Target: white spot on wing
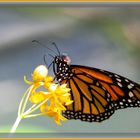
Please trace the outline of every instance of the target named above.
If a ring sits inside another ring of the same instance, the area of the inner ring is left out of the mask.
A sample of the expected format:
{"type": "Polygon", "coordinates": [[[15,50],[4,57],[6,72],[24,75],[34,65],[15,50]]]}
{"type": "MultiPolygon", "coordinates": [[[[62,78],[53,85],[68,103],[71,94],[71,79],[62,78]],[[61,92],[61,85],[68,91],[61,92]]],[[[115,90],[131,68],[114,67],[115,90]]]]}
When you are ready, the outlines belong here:
{"type": "Polygon", "coordinates": [[[127,100],[124,99],[121,101],[125,102],[127,100]]]}
{"type": "Polygon", "coordinates": [[[129,98],[128,101],[129,103],[132,102],[129,98]]]}
{"type": "Polygon", "coordinates": [[[135,85],[132,83],[129,84],[133,87],[135,85]]]}
{"type": "Polygon", "coordinates": [[[134,96],[132,92],[129,92],[129,97],[133,97],[134,96]]]}
{"type": "Polygon", "coordinates": [[[117,78],[115,79],[120,82],[121,82],[121,79],[117,78]]]}
{"type": "Polygon", "coordinates": [[[126,82],[129,82],[128,79],[125,79],[126,82]]]}
{"type": "Polygon", "coordinates": [[[114,76],[119,78],[119,76],[115,74],[116,75],[114,76]]]}
{"type": "Polygon", "coordinates": [[[122,84],[118,82],[117,84],[121,87],[122,87],[122,84]]]}
{"type": "Polygon", "coordinates": [[[123,102],[120,102],[120,105],[123,105],[123,102]]]}
{"type": "Polygon", "coordinates": [[[129,85],[127,86],[130,90],[133,86],[129,84],[129,85]]]}

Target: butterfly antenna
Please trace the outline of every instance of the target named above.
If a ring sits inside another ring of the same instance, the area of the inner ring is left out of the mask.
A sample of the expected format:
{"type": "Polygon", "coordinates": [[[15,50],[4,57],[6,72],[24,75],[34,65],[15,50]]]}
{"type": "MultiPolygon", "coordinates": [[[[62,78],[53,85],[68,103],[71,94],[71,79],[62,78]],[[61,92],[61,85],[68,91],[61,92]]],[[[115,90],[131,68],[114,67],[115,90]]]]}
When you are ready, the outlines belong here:
{"type": "Polygon", "coordinates": [[[53,55],[49,54],[47,54],[53,58],[53,61],[49,64],[48,68],[48,70],[53,63],[55,58],[53,55]]]}
{"type": "Polygon", "coordinates": [[[60,57],[60,51],[57,46],[55,42],[52,42],[52,43],[56,49],[60,57]]]}
{"type": "Polygon", "coordinates": [[[46,59],[46,55],[43,56],[43,57],[45,65],[48,67],[48,65],[46,59]]]}
{"type": "Polygon", "coordinates": [[[47,55],[51,56],[54,60],[55,58],[53,55],[49,54],[47,55]]]}
{"type": "Polygon", "coordinates": [[[44,48],[46,48],[54,53],[56,54],[54,55],[59,55],[57,53],[45,45],[41,43],[41,42],[37,40],[34,40],[31,42],[36,43],[43,47],[44,48]]]}
{"type": "Polygon", "coordinates": [[[49,69],[53,63],[53,61],[49,64],[48,69],[49,69]]]}
{"type": "MultiPolygon", "coordinates": [[[[42,57],[44,58],[44,62],[48,69],[49,69],[53,62],[53,60],[48,66],[48,64],[46,60],[47,55],[45,55],[42,57]]],[[[49,54],[48,55],[51,56],[54,60],[55,57],[53,55],[49,54]]]]}

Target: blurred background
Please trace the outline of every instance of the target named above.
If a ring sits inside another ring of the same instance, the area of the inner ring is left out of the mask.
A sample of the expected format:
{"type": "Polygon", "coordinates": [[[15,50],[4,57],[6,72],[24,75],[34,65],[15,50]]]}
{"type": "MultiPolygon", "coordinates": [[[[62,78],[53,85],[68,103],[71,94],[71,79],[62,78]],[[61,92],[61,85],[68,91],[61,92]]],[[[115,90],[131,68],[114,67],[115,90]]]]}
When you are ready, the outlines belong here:
{"type": "MultiPolygon", "coordinates": [[[[37,44],[33,44],[31,41],[35,39],[55,50],[51,43],[53,41],[56,43],[60,51],[68,54],[72,61],[72,64],[79,64],[107,70],[119,74],[132,80],[140,84],[140,27],[140,8],[132,7],[98,7],[62,6],[41,6],[33,5],[25,6],[15,5],[7,6],[1,5],[0,8],[0,132],[1,134],[9,132],[17,116],[17,111],[19,103],[23,94],[28,87],[24,82],[23,78],[25,74],[30,80],[31,74],[35,67],[41,64],[44,64],[43,58],[44,54],[47,54],[47,50],[41,47],[37,44]]],[[[18,127],[17,132],[22,133],[31,133],[31,136],[49,136],[50,133],[54,136],[63,137],[66,133],[69,136],[80,136],[84,134],[87,136],[95,136],[95,134],[115,134],[126,133],[124,134],[136,133],[140,133],[140,108],[129,108],[122,110],[117,110],[114,115],[107,120],[101,123],[92,122],[92,123],[82,122],[78,120],[71,120],[63,123],[62,126],[57,126],[52,118],[46,117],[42,117],[23,119],[18,127]],[[36,135],[40,133],[42,135],[36,135]]],[[[47,64],[51,63],[52,57],[47,57],[47,64]]],[[[53,74],[51,70],[49,74],[53,74]]]]}

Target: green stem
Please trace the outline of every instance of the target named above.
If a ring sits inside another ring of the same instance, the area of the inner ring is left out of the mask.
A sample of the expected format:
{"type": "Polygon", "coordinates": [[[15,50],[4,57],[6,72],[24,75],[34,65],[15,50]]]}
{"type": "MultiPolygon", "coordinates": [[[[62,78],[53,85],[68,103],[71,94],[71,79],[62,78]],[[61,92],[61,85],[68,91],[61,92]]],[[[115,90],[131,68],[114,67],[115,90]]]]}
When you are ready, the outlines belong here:
{"type": "Polygon", "coordinates": [[[23,113],[24,116],[28,115],[32,113],[38,109],[39,107],[40,109],[40,106],[47,102],[49,99],[48,97],[47,99],[46,99],[39,104],[33,108],[26,114],[23,113]]]}
{"type": "Polygon", "coordinates": [[[29,118],[33,117],[42,116],[45,114],[43,113],[39,113],[37,114],[33,114],[24,116],[24,118],[29,118]]]}
{"type": "Polygon", "coordinates": [[[34,104],[30,107],[30,108],[23,113],[24,116],[28,115],[32,109],[36,106],[38,105],[34,104]]]}
{"type": "Polygon", "coordinates": [[[11,133],[15,133],[18,126],[22,118],[20,117],[22,116],[18,116],[10,132],[11,133]]]}
{"type": "Polygon", "coordinates": [[[22,117],[27,104],[30,94],[34,86],[31,86],[31,87],[27,89],[22,98],[19,106],[18,112],[18,116],[10,132],[11,133],[15,133],[18,126],[20,122],[23,117],[22,117]]]}
{"type": "Polygon", "coordinates": [[[23,103],[28,92],[31,87],[27,89],[23,96],[19,105],[18,114],[18,116],[20,116],[22,112],[21,111],[23,104],[23,103]]]}
{"type": "Polygon", "coordinates": [[[27,103],[31,92],[34,86],[33,84],[29,89],[28,93],[25,100],[23,104],[23,106],[21,110],[21,114],[23,114],[25,110],[26,106],[27,103]]]}

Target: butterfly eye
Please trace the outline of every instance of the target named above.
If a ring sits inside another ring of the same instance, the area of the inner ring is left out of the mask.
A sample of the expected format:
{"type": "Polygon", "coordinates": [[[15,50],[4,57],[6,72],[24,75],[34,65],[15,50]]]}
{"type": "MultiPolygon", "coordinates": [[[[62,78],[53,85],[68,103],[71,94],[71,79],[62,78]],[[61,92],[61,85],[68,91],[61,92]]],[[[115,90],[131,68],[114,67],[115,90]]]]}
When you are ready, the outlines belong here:
{"type": "Polygon", "coordinates": [[[69,65],[71,63],[71,59],[65,54],[62,55],[62,60],[65,62],[69,65]]]}

